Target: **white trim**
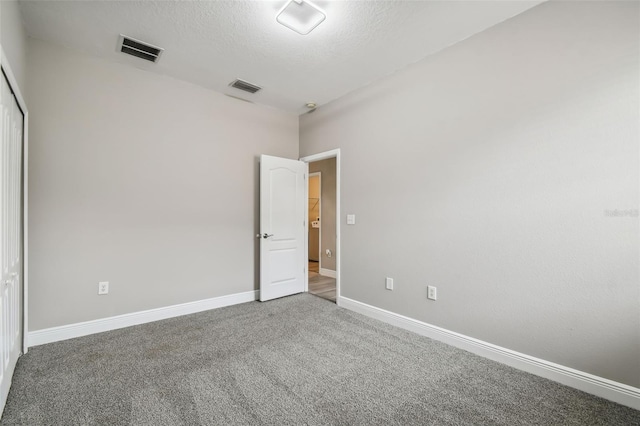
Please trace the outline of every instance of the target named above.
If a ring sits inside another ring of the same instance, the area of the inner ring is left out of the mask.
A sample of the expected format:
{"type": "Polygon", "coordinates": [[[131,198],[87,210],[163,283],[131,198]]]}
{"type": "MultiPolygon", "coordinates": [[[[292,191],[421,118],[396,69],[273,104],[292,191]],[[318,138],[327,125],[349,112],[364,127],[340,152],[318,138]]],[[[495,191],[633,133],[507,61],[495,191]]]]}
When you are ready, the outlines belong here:
{"type": "Polygon", "coordinates": [[[146,323],[195,313],[218,308],[254,301],[258,299],[259,292],[256,290],[191,302],[143,311],[126,314],[84,322],[54,327],[35,331],[28,333],[28,343],[30,347],[103,332],[146,323]]]}
{"type": "Polygon", "coordinates": [[[344,297],[338,297],[339,306],[379,320],[384,322],[451,345],[530,373],[543,377],[638,410],[640,410],[640,389],[541,359],[508,349],[445,329],[376,307],[344,297]]]}
{"type": "Polygon", "coordinates": [[[23,163],[22,167],[23,175],[23,240],[22,244],[23,252],[22,264],[23,270],[23,292],[22,303],[23,324],[22,335],[23,343],[22,351],[25,355],[28,350],[27,340],[28,324],[28,146],[29,113],[25,101],[4,50],[0,44],[0,66],[4,71],[10,86],[23,113],[23,163]]]}
{"type": "MultiPolygon", "coordinates": [[[[308,163],[336,157],[336,249],[337,253],[335,253],[336,259],[336,269],[335,273],[336,285],[336,294],[338,301],[341,293],[341,219],[341,151],[340,148],[300,158],[300,160],[308,163]]],[[[308,291],[308,271],[307,269],[306,278],[307,284],[306,291],[308,291]]],[[[306,245],[308,249],[308,241],[306,245]]]]}
{"type": "Polygon", "coordinates": [[[331,277],[332,278],[336,278],[336,271],[324,268],[319,268],[319,274],[323,276],[331,277]]]}
{"type": "Polygon", "coordinates": [[[308,231],[304,233],[304,256],[305,262],[303,266],[304,274],[304,292],[308,292],[309,289],[308,284],[308,273],[309,275],[308,264],[309,253],[308,249],[309,239],[308,226],[309,228],[308,219],[308,209],[309,187],[309,167],[308,163],[305,163],[305,203],[307,204],[306,209],[307,214],[305,218],[305,223],[308,231]]]}

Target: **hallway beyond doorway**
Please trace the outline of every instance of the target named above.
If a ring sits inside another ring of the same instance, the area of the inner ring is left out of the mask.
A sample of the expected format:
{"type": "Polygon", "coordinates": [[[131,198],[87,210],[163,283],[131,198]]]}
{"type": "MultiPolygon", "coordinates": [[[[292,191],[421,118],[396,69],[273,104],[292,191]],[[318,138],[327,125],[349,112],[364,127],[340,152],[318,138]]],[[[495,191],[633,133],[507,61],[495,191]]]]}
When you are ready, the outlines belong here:
{"type": "Polygon", "coordinates": [[[310,261],[308,262],[309,280],[309,293],[331,301],[335,303],[336,301],[336,279],[330,277],[319,275],[319,262],[310,261]]]}

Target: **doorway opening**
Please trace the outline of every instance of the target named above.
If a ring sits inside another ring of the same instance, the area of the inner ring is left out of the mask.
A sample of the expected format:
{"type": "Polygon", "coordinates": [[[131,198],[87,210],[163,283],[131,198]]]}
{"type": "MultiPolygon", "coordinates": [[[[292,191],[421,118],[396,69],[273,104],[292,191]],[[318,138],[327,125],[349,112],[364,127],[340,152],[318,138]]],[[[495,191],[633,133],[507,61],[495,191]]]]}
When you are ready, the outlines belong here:
{"type": "Polygon", "coordinates": [[[338,251],[338,192],[337,154],[323,158],[310,157],[302,160],[308,163],[309,176],[308,183],[308,231],[307,238],[308,260],[308,292],[336,303],[338,294],[337,288],[338,264],[336,255],[338,251]]]}
{"type": "Polygon", "coordinates": [[[308,236],[307,240],[308,244],[308,249],[309,271],[319,273],[320,266],[321,234],[321,216],[322,212],[321,203],[321,172],[309,172],[308,185],[308,206],[307,210],[308,236]]]}

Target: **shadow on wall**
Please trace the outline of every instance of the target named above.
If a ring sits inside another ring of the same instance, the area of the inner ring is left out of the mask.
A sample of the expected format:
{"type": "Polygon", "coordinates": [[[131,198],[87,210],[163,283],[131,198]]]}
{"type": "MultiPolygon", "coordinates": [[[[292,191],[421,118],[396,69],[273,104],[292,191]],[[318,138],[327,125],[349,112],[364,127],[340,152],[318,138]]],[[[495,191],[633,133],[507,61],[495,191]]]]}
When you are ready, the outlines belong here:
{"type": "MultiPolygon", "coordinates": [[[[254,229],[255,231],[252,236],[260,232],[260,156],[254,156],[254,169],[253,180],[255,183],[253,187],[254,191],[254,211],[256,212],[254,215],[254,229]]],[[[254,242],[254,290],[260,290],[260,240],[257,238],[253,238],[254,242]]]]}

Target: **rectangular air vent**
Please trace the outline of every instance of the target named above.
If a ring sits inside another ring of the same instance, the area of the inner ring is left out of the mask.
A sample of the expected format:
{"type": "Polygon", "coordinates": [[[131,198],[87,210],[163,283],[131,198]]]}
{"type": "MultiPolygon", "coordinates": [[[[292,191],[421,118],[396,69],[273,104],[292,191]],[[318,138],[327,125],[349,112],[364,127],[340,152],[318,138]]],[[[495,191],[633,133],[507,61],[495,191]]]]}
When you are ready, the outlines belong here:
{"type": "Polygon", "coordinates": [[[243,80],[237,79],[231,83],[230,86],[240,90],[242,90],[253,94],[262,89],[258,86],[245,81],[243,80]]]}
{"type": "Polygon", "coordinates": [[[164,49],[152,45],[132,38],[121,34],[119,38],[118,47],[118,51],[150,61],[154,63],[158,61],[164,49]]]}

